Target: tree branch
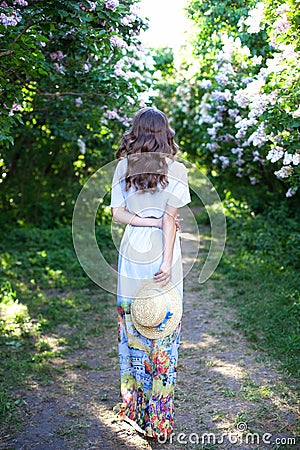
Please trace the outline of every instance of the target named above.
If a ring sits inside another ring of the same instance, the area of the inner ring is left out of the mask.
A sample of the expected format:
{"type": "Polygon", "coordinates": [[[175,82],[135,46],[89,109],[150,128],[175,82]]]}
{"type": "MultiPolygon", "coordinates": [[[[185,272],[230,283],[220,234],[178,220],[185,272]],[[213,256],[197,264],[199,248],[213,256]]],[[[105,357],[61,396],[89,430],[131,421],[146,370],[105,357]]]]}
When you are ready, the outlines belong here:
{"type": "Polygon", "coordinates": [[[12,44],[12,46],[11,50],[8,50],[4,52],[0,53],[0,57],[6,56],[10,55],[14,53],[14,49],[17,42],[27,30],[31,27],[32,23],[30,20],[25,26],[23,30],[21,32],[14,40],[12,44]]]}

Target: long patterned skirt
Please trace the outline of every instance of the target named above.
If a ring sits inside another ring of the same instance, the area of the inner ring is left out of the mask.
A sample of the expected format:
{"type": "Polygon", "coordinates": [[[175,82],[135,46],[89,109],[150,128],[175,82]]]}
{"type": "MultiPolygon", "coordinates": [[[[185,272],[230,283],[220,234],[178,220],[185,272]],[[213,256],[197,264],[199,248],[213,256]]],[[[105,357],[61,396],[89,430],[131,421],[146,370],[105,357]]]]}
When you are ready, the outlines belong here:
{"type": "MultiPolygon", "coordinates": [[[[118,271],[119,275],[117,300],[118,308],[118,341],[122,402],[114,408],[120,418],[127,418],[134,422],[144,431],[147,436],[156,437],[169,435],[174,429],[174,389],[176,382],[176,375],[180,334],[181,322],[170,336],[160,339],[152,340],[141,335],[134,327],[131,320],[130,311],[131,300],[137,288],[147,279],[152,278],[155,272],[159,270],[162,260],[163,249],[162,230],[154,227],[138,227],[127,225],[120,245],[118,271]]],[[[173,251],[172,280],[183,299],[182,267],[180,238],[177,232],[173,251]]]]}

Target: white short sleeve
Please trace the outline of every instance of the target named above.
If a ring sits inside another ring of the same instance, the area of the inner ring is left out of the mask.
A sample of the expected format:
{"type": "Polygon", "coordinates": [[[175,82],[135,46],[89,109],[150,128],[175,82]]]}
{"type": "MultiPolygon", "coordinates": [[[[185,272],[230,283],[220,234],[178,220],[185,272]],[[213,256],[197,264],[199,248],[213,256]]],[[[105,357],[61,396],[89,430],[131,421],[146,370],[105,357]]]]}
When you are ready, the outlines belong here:
{"type": "Polygon", "coordinates": [[[115,170],[112,183],[111,195],[111,199],[110,206],[113,207],[125,207],[125,198],[124,194],[125,184],[125,174],[123,160],[120,160],[115,170]]]}
{"type": "Polygon", "coordinates": [[[176,176],[174,176],[173,184],[174,184],[167,202],[171,206],[178,208],[183,207],[191,201],[190,193],[188,183],[188,176],[186,167],[182,164],[180,164],[181,168],[180,173],[176,176]]]}

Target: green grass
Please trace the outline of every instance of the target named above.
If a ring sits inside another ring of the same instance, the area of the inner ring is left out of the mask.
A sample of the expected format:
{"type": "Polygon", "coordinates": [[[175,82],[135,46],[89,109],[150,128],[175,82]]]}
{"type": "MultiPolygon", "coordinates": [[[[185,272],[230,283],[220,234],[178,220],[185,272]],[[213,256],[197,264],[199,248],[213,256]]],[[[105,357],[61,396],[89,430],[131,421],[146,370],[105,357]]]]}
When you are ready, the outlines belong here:
{"type": "MultiPolygon", "coordinates": [[[[0,420],[3,426],[17,427],[26,405],[21,392],[39,384],[49,384],[64,370],[62,366],[54,363],[56,359],[77,348],[88,348],[90,339],[101,336],[108,328],[114,326],[109,311],[115,299],[92,282],[79,264],[74,251],[70,225],[49,230],[34,228],[11,228],[2,233],[0,240],[0,358],[0,420]]],[[[212,279],[221,297],[236,309],[240,321],[232,324],[245,335],[255,348],[264,350],[289,374],[297,376],[299,369],[299,312],[299,257],[297,253],[299,246],[299,217],[293,216],[280,205],[262,215],[254,216],[247,207],[233,202],[225,204],[228,223],[227,249],[212,279]]],[[[102,251],[110,262],[116,266],[117,257],[110,235],[110,227],[102,225],[96,229],[97,239],[102,251]]],[[[246,399],[255,399],[257,387],[245,381],[242,396],[246,399]]],[[[204,212],[197,216],[198,222],[203,225],[207,224],[207,217],[204,212]]],[[[224,390],[223,395],[230,397],[232,392],[224,390]]],[[[111,355],[115,355],[116,349],[111,349],[111,355]]],[[[81,362],[83,369],[86,363],[81,362]]]]}
{"type": "MultiPolygon", "coordinates": [[[[73,248],[71,226],[66,226],[50,230],[31,228],[13,228],[2,234],[0,246],[0,319],[0,421],[3,426],[17,427],[21,419],[20,411],[24,408],[24,401],[19,393],[22,388],[30,389],[33,385],[46,384],[52,381],[63,369],[52,363],[53,360],[76,348],[88,347],[88,338],[101,336],[105,329],[114,325],[108,313],[108,309],[114,300],[111,295],[102,290],[89,279],[78,262],[73,248]]],[[[111,241],[109,227],[101,226],[96,231],[98,241],[107,258],[116,265],[116,255],[111,241]]]]}
{"type": "MultiPolygon", "coordinates": [[[[232,324],[245,335],[255,348],[265,351],[278,362],[281,368],[294,376],[298,376],[300,365],[299,357],[300,353],[300,283],[299,279],[300,249],[300,216],[287,208],[286,204],[269,206],[263,214],[254,215],[245,204],[240,204],[231,199],[230,202],[224,202],[227,219],[228,230],[226,250],[218,267],[212,277],[223,298],[238,311],[239,322],[232,324]]],[[[208,224],[208,218],[204,211],[196,217],[199,224],[208,224]]]]}

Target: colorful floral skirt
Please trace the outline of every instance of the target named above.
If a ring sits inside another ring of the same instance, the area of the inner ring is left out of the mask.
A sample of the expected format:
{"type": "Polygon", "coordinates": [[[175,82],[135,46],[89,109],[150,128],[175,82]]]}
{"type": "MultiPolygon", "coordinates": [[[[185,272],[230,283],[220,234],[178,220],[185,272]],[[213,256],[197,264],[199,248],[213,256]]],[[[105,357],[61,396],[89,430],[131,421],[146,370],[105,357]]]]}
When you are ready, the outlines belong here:
{"type": "MultiPolygon", "coordinates": [[[[117,300],[118,304],[118,341],[122,402],[115,406],[114,410],[120,418],[128,418],[139,426],[147,436],[156,437],[172,433],[174,426],[174,389],[176,382],[176,375],[181,323],[177,327],[171,335],[161,339],[151,340],[141,335],[133,326],[130,314],[130,305],[133,294],[143,281],[152,277],[159,268],[162,261],[162,230],[152,227],[136,227],[128,225],[125,230],[120,247],[118,271],[119,276],[117,300]]],[[[180,237],[176,235],[173,254],[172,280],[182,297],[182,271],[180,237]]]]}

